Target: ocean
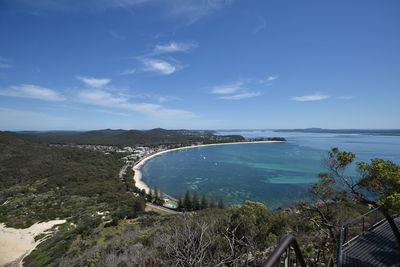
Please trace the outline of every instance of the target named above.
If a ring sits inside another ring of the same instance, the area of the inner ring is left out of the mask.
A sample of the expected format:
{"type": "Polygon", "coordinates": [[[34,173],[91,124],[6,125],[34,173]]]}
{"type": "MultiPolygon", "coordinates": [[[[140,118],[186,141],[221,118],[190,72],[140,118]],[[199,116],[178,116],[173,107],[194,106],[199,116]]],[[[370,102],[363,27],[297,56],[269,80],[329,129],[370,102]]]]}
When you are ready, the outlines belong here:
{"type": "MultiPolygon", "coordinates": [[[[169,195],[176,197],[180,194],[184,195],[187,190],[196,191],[200,194],[206,194],[209,199],[213,198],[218,201],[221,197],[228,205],[242,204],[247,200],[262,202],[270,209],[285,208],[299,201],[312,201],[308,188],[311,184],[318,182],[317,174],[325,170],[324,161],[330,148],[337,147],[341,150],[356,153],[356,161],[368,161],[372,158],[382,158],[400,164],[400,137],[339,134],[288,133],[284,132],[260,131],[243,131],[241,132],[223,132],[219,134],[239,134],[248,138],[280,136],[288,140],[284,143],[269,143],[237,144],[218,146],[210,146],[180,150],[163,154],[147,161],[142,168],[143,181],[151,187],[155,187],[169,195]]],[[[357,172],[354,166],[349,171],[350,175],[356,176],[357,172]]]]}

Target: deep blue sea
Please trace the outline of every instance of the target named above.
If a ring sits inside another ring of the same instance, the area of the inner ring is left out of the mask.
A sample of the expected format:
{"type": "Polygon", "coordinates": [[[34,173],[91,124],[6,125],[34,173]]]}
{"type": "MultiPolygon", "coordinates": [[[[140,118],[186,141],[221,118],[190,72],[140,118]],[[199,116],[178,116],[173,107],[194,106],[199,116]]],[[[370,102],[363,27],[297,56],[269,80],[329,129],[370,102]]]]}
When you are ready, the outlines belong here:
{"type": "MultiPolygon", "coordinates": [[[[284,143],[268,143],[238,144],[218,146],[211,146],[174,151],[163,154],[150,160],[142,167],[143,179],[149,186],[158,188],[167,194],[176,197],[180,194],[184,195],[187,190],[196,191],[201,194],[205,193],[209,198],[213,197],[216,199],[223,198],[227,204],[241,204],[246,200],[263,202],[271,209],[288,206],[300,200],[311,200],[307,188],[313,183],[317,182],[317,174],[324,170],[324,159],[331,147],[337,147],[341,150],[355,152],[357,161],[368,161],[372,158],[382,158],[400,164],[400,137],[371,136],[359,135],[331,134],[291,133],[265,131],[244,131],[231,133],[226,131],[220,134],[239,134],[249,138],[278,136],[287,138],[288,142],[284,143]]],[[[352,175],[357,175],[355,168],[349,170],[352,175]]]]}

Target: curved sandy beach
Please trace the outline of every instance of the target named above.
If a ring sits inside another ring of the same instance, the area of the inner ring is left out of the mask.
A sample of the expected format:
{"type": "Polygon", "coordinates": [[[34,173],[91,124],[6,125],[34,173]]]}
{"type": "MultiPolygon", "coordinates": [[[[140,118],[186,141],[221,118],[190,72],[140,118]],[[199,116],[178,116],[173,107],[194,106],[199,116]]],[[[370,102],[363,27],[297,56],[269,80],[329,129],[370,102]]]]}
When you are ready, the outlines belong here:
{"type": "Polygon", "coordinates": [[[242,144],[259,143],[267,143],[286,142],[284,141],[250,141],[246,142],[241,142],[223,143],[209,144],[197,145],[182,147],[171,149],[166,150],[155,153],[148,156],[139,161],[138,163],[133,166],[134,174],[135,185],[140,189],[144,189],[147,193],[149,193],[150,189],[147,184],[145,184],[142,180],[142,175],[141,168],[146,162],[147,161],[155,157],[165,153],[180,150],[194,148],[209,146],[230,145],[242,144]]]}
{"type": "Polygon", "coordinates": [[[28,255],[41,241],[39,240],[35,242],[34,237],[40,234],[45,232],[50,229],[55,225],[62,224],[66,222],[65,220],[55,220],[46,222],[37,223],[28,228],[24,229],[7,228],[4,224],[0,224],[0,266],[22,266],[23,258],[28,255]]]}

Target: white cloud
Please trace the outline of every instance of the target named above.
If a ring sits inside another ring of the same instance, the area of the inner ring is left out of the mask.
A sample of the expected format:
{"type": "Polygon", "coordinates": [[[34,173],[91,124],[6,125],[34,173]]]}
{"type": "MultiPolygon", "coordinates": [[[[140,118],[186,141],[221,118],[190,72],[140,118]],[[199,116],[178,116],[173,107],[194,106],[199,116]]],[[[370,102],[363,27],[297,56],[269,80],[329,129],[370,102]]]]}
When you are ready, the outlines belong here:
{"type": "Polygon", "coordinates": [[[274,75],[270,75],[266,77],[266,78],[259,81],[260,84],[270,84],[274,81],[278,79],[278,76],[274,75]]]}
{"type": "Polygon", "coordinates": [[[96,109],[93,111],[98,112],[99,112],[112,115],[121,116],[126,116],[126,117],[130,116],[129,114],[120,112],[115,112],[107,110],[101,109],[96,109]]]}
{"type": "Polygon", "coordinates": [[[85,90],[81,91],[78,95],[78,101],[88,104],[101,106],[105,107],[121,109],[139,112],[159,119],[185,119],[192,118],[196,117],[192,112],[184,110],[166,108],[161,105],[157,104],[147,103],[133,103],[129,102],[129,97],[122,95],[116,96],[102,90],[97,89],[85,90]]]}
{"type": "Polygon", "coordinates": [[[234,0],[90,0],[82,1],[60,0],[42,0],[38,1],[24,0],[14,0],[20,3],[38,8],[54,10],[76,11],[77,10],[98,10],[114,8],[124,8],[131,13],[130,7],[139,6],[147,6],[156,7],[161,10],[162,14],[166,17],[171,17],[184,19],[189,24],[193,23],[215,11],[220,9],[232,3],[234,0]]]}
{"type": "Polygon", "coordinates": [[[269,81],[273,81],[279,78],[278,77],[278,76],[268,76],[266,80],[269,81]]]}
{"type": "Polygon", "coordinates": [[[349,100],[353,99],[353,96],[340,96],[337,98],[344,100],[349,100]]]}
{"type": "Polygon", "coordinates": [[[248,98],[256,97],[261,95],[261,93],[259,92],[247,92],[238,94],[233,95],[223,96],[217,97],[220,99],[237,100],[248,98]]]}
{"type": "Polygon", "coordinates": [[[211,92],[211,93],[216,94],[232,94],[237,92],[247,90],[241,86],[243,86],[244,82],[240,81],[238,82],[226,85],[216,86],[214,86],[212,91],[211,92]]]}
{"type": "Polygon", "coordinates": [[[168,62],[164,60],[147,58],[144,58],[141,60],[144,66],[143,71],[150,72],[154,72],[165,75],[169,75],[177,71],[178,70],[178,66],[176,66],[172,63],[168,62]]]}
{"type": "Polygon", "coordinates": [[[129,98],[150,99],[148,100],[156,101],[160,103],[165,103],[171,101],[178,100],[182,100],[182,98],[173,96],[162,96],[155,94],[125,94],[121,93],[118,95],[123,96],[129,98]]]}
{"type": "Polygon", "coordinates": [[[102,87],[108,84],[111,80],[112,79],[102,78],[102,79],[90,77],[81,76],[77,76],[76,78],[81,81],[86,85],[90,87],[97,88],[102,87]]]}
{"type": "Polygon", "coordinates": [[[0,90],[0,95],[24,98],[29,98],[45,100],[50,101],[61,101],[65,100],[65,98],[57,92],[53,90],[39,86],[35,85],[27,84],[21,84],[23,85],[11,86],[6,89],[4,89],[0,90]]]}
{"type": "Polygon", "coordinates": [[[223,95],[218,97],[218,99],[234,100],[238,100],[248,98],[256,97],[261,95],[261,93],[248,89],[250,88],[244,87],[244,85],[254,83],[250,80],[246,81],[240,81],[230,84],[219,86],[214,86],[211,92],[212,94],[216,94],[223,95]]]}
{"type": "MultiPolygon", "coordinates": [[[[139,71],[149,72],[153,72],[164,75],[169,75],[181,69],[182,67],[173,57],[169,57],[165,59],[154,58],[164,54],[179,52],[185,52],[195,47],[198,47],[196,43],[191,42],[183,43],[171,42],[167,44],[156,45],[150,53],[137,57],[137,60],[139,60],[143,66],[139,71]]],[[[139,70],[135,69],[130,69],[132,70],[127,70],[121,73],[123,75],[135,73],[139,70]]]]}
{"type": "Polygon", "coordinates": [[[157,54],[170,53],[181,52],[185,52],[198,46],[196,43],[191,42],[183,43],[171,42],[168,44],[160,45],[156,45],[154,49],[153,53],[157,54]]]}
{"type": "Polygon", "coordinates": [[[182,17],[187,19],[189,24],[195,23],[195,22],[204,17],[215,11],[224,7],[235,1],[232,0],[176,0],[172,1],[164,1],[169,4],[167,5],[168,9],[167,11],[169,16],[177,16],[182,17]]]}
{"type": "Polygon", "coordinates": [[[314,93],[316,94],[301,96],[291,98],[291,100],[298,101],[318,101],[326,99],[328,99],[330,96],[320,93],[314,93]]]}

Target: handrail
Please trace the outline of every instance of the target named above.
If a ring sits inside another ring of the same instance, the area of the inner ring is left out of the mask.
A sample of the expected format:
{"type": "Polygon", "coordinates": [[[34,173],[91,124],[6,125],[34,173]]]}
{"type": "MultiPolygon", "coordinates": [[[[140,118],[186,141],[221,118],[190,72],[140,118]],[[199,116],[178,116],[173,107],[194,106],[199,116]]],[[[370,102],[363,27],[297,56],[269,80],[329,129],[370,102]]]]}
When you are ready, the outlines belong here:
{"type": "Polygon", "coordinates": [[[327,264],[326,263],[326,267],[334,267],[334,262],[332,258],[330,257],[327,264]]]}
{"type": "MultiPolygon", "coordinates": [[[[290,260],[289,251],[291,247],[294,249],[296,256],[296,262],[295,266],[307,267],[307,266],[300,249],[298,243],[296,239],[293,235],[289,234],[283,238],[275,249],[269,257],[262,263],[261,267],[272,267],[276,265],[281,265],[281,256],[286,252],[284,263],[285,267],[289,266],[290,260]]],[[[335,267],[332,257],[330,257],[327,262],[326,267],[335,267]]]]}
{"type": "Polygon", "coordinates": [[[377,208],[371,210],[351,220],[346,222],[346,223],[342,225],[342,229],[344,227],[346,227],[357,222],[360,219],[367,216],[372,213],[377,211],[382,208],[381,207],[377,207],[377,208]]]}
{"type": "Polygon", "coordinates": [[[381,224],[386,221],[385,217],[382,219],[378,217],[380,212],[380,207],[371,210],[363,214],[352,220],[345,223],[341,226],[340,231],[338,238],[337,261],[339,267],[342,262],[343,253],[343,249],[361,236],[366,232],[371,230],[375,228],[381,224]],[[372,218],[372,222],[365,221],[369,215],[373,214],[375,218],[372,218]],[[351,230],[356,230],[356,235],[352,236],[351,230]],[[357,232],[357,223],[359,228],[357,232]]]}
{"type": "Polygon", "coordinates": [[[306,267],[306,264],[301,252],[301,251],[295,238],[293,235],[289,234],[283,238],[277,247],[267,259],[267,260],[263,262],[261,266],[264,267],[273,267],[274,265],[279,263],[280,259],[281,256],[291,248],[292,246],[294,250],[296,255],[296,259],[298,260],[301,267],[306,267]]]}

